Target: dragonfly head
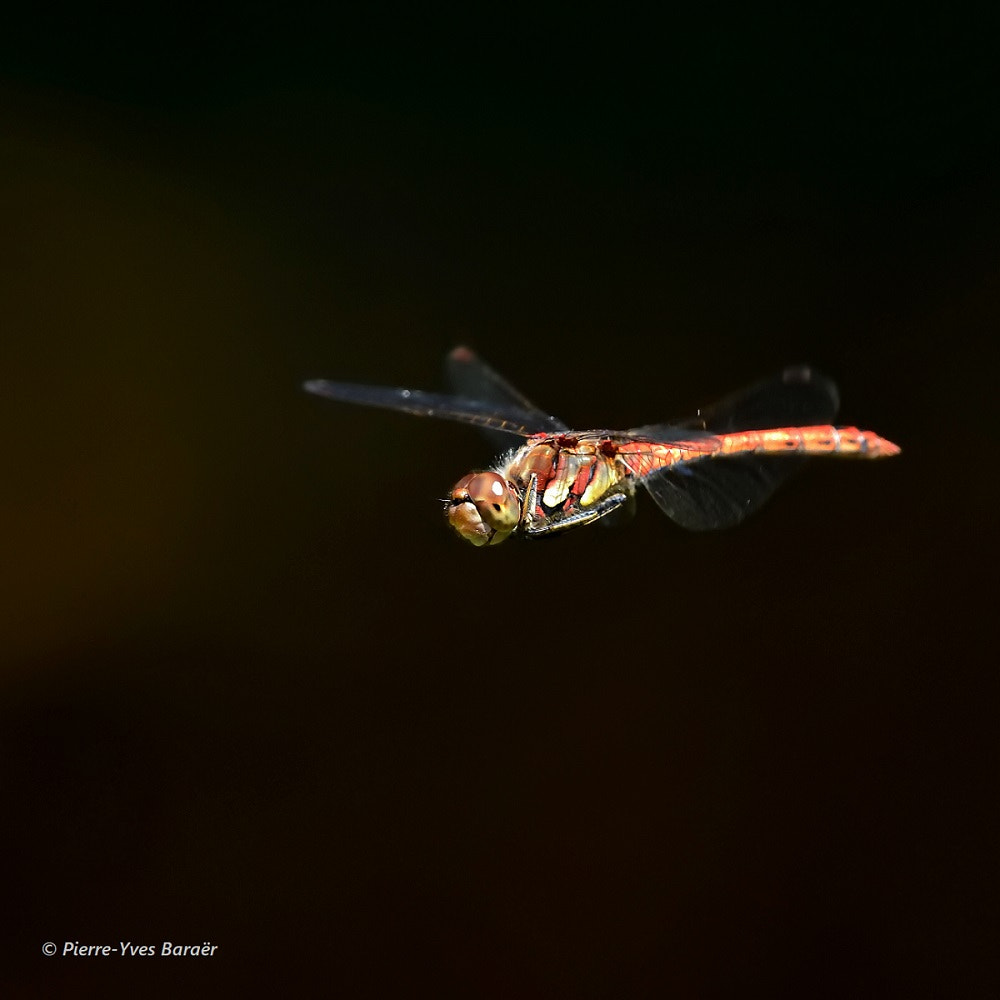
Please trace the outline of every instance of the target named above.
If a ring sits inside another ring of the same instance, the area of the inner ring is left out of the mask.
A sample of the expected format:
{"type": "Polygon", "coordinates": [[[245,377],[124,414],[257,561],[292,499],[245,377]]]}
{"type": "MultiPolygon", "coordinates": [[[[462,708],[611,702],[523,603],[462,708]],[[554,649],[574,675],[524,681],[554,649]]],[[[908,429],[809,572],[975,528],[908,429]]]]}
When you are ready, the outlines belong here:
{"type": "Polygon", "coordinates": [[[509,537],[519,523],[521,515],[521,496],[513,485],[495,472],[481,472],[467,474],[455,484],[446,503],[445,512],[450,525],[464,539],[477,546],[495,545],[509,537]]]}

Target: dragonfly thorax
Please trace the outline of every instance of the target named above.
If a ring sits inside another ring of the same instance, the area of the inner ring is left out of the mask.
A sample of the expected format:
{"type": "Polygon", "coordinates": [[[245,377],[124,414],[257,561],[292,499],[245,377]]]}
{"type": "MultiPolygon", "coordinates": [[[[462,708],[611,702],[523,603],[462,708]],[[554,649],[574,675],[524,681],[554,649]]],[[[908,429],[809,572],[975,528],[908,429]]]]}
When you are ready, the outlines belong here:
{"type": "Polygon", "coordinates": [[[455,484],[446,503],[445,512],[450,525],[462,538],[476,546],[495,545],[509,537],[520,521],[522,509],[522,497],[516,486],[495,472],[480,472],[467,474],[455,484]]]}

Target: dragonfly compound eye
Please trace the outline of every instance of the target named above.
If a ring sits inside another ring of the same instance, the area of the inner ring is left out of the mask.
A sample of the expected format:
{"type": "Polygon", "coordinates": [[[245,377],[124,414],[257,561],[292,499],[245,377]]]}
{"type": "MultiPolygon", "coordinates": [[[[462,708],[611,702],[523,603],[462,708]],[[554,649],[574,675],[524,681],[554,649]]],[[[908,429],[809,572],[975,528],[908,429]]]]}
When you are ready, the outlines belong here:
{"type": "Polygon", "coordinates": [[[460,536],[477,546],[496,544],[506,538],[516,527],[520,518],[520,501],[516,492],[498,473],[486,472],[467,475],[457,483],[451,492],[446,510],[448,521],[460,536]]]}
{"type": "Polygon", "coordinates": [[[515,492],[499,474],[491,472],[474,474],[469,480],[466,487],[470,498],[486,524],[494,530],[508,532],[515,528],[520,518],[520,504],[515,492]]]}

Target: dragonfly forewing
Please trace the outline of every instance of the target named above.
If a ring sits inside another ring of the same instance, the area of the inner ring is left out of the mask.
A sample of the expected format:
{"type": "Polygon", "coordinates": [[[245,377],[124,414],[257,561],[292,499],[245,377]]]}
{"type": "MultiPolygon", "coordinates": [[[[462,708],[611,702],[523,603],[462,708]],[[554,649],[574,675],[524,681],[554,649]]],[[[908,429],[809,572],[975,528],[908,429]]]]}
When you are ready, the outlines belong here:
{"type": "Polygon", "coordinates": [[[311,380],[303,384],[307,392],[343,402],[399,411],[414,415],[434,417],[523,437],[552,430],[554,419],[536,410],[528,410],[512,405],[502,407],[486,401],[404,388],[393,388],[323,380],[311,380]]]}

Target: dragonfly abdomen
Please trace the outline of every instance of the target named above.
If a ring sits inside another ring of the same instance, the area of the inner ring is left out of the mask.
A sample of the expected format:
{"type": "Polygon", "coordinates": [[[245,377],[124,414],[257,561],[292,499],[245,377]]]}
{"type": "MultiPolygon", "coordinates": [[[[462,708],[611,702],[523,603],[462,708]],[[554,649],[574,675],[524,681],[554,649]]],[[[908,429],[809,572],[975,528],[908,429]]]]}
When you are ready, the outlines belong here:
{"type": "Polygon", "coordinates": [[[853,427],[836,427],[829,424],[803,427],[790,427],[736,432],[705,436],[688,440],[678,439],[667,442],[622,442],[617,447],[617,456],[630,474],[640,479],[662,470],[711,459],[753,454],[826,455],[866,458],[888,457],[900,453],[898,446],[874,433],[853,427]]]}
{"type": "Polygon", "coordinates": [[[715,456],[754,453],[783,454],[834,454],[853,457],[869,458],[886,457],[898,454],[900,450],[898,446],[874,433],[853,427],[835,427],[831,425],[808,426],[749,431],[718,435],[720,447],[714,452],[715,456]]]}

